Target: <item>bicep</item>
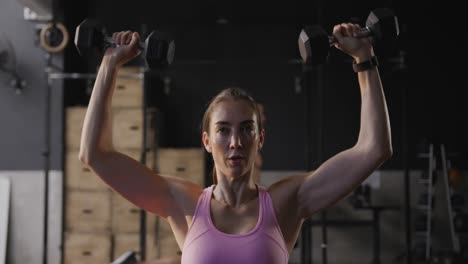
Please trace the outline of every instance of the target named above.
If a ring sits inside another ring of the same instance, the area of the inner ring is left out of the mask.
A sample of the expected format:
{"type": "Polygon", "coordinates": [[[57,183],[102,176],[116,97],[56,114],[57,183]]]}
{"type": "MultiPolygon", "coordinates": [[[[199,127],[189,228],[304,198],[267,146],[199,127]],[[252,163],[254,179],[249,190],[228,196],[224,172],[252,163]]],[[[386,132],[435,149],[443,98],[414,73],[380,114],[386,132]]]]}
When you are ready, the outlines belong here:
{"type": "Polygon", "coordinates": [[[308,217],[317,211],[332,205],[345,197],[372,173],[376,169],[380,166],[383,160],[380,154],[361,148],[355,147],[339,153],[325,162],[316,170],[304,177],[297,194],[299,206],[304,217],[308,217]]]}
{"type": "Polygon", "coordinates": [[[121,195],[130,202],[143,209],[163,217],[165,217],[176,214],[173,210],[184,209],[180,207],[188,204],[187,199],[191,199],[191,193],[195,192],[197,188],[201,188],[190,182],[178,178],[167,176],[162,176],[155,173],[147,167],[139,162],[122,153],[116,152],[107,152],[99,155],[89,162],[88,167],[98,176],[112,189],[121,195]]]}

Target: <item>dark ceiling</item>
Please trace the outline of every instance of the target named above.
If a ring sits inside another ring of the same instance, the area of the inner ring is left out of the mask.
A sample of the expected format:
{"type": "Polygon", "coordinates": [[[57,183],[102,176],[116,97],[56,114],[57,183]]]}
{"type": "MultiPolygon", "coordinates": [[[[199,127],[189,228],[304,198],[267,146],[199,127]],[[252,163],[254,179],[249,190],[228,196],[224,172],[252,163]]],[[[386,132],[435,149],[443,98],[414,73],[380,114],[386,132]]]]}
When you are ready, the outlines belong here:
{"type": "Polygon", "coordinates": [[[93,3],[95,15],[107,20],[115,21],[127,17],[135,23],[160,24],[184,24],[188,25],[216,23],[221,18],[226,19],[229,23],[242,24],[298,24],[316,22],[318,18],[322,20],[333,17],[339,21],[347,20],[354,16],[359,18],[364,19],[371,10],[376,7],[394,7],[393,1],[343,1],[339,3],[335,1],[310,1],[303,0],[281,1],[235,1],[231,0],[225,1],[189,1],[185,0],[165,1],[135,1],[138,5],[129,5],[129,1],[123,0],[97,1],[93,3]],[[320,12],[321,18],[317,17],[320,12]]]}

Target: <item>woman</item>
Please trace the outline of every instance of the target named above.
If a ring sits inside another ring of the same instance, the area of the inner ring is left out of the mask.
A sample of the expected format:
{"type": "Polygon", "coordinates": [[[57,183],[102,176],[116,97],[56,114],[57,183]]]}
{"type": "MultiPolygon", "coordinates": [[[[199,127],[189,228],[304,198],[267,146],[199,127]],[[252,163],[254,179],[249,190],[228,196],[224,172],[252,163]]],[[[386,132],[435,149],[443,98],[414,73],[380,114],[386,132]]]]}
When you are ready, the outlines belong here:
{"type": "MultiPolygon", "coordinates": [[[[359,136],[354,146],[339,153],[325,162],[315,171],[283,178],[266,189],[256,184],[253,176],[256,157],[264,142],[265,136],[258,107],[254,101],[240,89],[226,89],[213,99],[204,116],[202,141],[205,149],[213,156],[215,184],[204,189],[200,186],[182,179],[155,173],[136,161],[114,150],[112,143],[111,125],[111,99],[116,75],[119,68],[138,54],[137,44],[140,40],[138,33],[127,32],[114,33],[113,39],[120,47],[107,50],[101,64],[85,118],[79,159],[87,165],[114,190],[136,205],[168,220],[182,253],[182,263],[287,263],[289,255],[295,243],[304,220],[320,210],[332,205],[347,195],[392,155],[390,128],[385,99],[377,67],[369,67],[357,73],[361,95],[361,120],[359,136]]],[[[371,42],[368,38],[360,39],[351,36],[360,29],[358,25],[348,23],[334,26],[333,33],[337,40],[335,47],[350,55],[359,64],[368,61],[374,56],[371,42]]]]}

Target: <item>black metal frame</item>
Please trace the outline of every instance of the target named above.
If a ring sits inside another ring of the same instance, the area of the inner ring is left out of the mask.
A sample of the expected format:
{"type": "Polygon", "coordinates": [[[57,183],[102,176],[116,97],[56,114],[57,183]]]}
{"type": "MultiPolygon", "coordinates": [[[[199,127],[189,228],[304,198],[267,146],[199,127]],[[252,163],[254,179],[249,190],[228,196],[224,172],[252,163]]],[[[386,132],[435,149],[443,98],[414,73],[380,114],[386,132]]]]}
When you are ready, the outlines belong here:
{"type": "Polygon", "coordinates": [[[43,263],[46,264],[47,262],[48,248],[48,212],[49,210],[48,205],[49,181],[50,159],[50,119],[51,99],[50,90],[52,85],[51,80],[48,75],[52,64],[52,58],[51,53],[46,53],[45,57],[46,63],[46,69],[47,81],[45,97],[45,104],[44,108],[45,112],[45,121],[44,150],[42,154],[44,158],[44,175],[45,179],[44,188],[44,219],[43,228],[44,232],[43,243],[43,263]]]}

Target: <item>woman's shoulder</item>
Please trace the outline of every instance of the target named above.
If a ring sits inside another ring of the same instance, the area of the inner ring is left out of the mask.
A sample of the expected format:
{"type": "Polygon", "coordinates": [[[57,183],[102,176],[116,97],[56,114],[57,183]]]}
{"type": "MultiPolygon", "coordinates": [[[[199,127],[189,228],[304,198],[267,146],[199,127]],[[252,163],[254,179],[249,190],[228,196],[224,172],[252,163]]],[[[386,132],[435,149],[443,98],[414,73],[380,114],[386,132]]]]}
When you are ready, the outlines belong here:
{"type": "Polygon", "coordinates": [[[297,193],[297,192],[305,177],[305,175],[301,174],[292,174],[294,175],[289,175],[282,178],[273,183],[267,187],[263,188],[269,193],[272,198],[276,198],[282,200],[286,199],[292,195],[298,194],[297,193]]]}
{"type": "Polygon", "coordinates": [[[291,213],[291,208],[297,208],[298,204],[297,195],[301,185],[306,175],[299,174],[295,174],[284,177],[270,185],[266,190],[270,196],[272,201],[273,206],[278,215],[285,213],[291,213]]]}

